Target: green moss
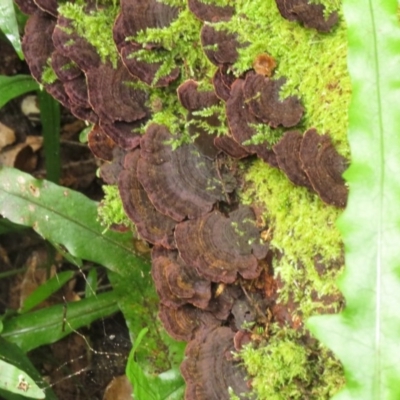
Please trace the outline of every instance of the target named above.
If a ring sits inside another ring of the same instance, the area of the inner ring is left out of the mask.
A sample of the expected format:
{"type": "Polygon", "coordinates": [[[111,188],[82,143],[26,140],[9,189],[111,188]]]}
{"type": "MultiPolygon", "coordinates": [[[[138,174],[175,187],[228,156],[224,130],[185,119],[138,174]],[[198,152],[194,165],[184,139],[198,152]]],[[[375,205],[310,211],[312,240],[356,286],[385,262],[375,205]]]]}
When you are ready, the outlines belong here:
{"type": "Polygon", "coordinates": [[[150,43],[158,43],[163,48],[151,52],[145,49],[135,52],[130,56],[136,59],[151,63],[161,62],[162,64],[155,77],[153,85],[162,77],[167,75],[178,65],[181,71],[181,79],[184,80],[191,78],[197,79],[208,75],[208,71],[215,69],[204,55],[199,42],[199,33],[202,24],[189,10],[184,2],[179,2],[186,6],[181,11],[178,16],[169,26],[162,28],[149,28],[130,38],[136,42],[143,44],[150,43]]]}
{"type": "Polygon", "coordinates": [[[298,331],[278,328],[269,340],[267,345],[257,348],[253,345],[248,345],[240,352],[240,356],[250,376],[254,393],[257,393],[256,400],[321,400],[331,398],[344,384],[343,371],[338,361],[324,348],[317,343],[305,339],[298,331]]]}
{"type": "Polygon", "coordinates": [[[80,1],[73,3],[67,3],[60,6],[59,9],[60,14],[73,21],[73,25],[76,30],[78,35],[84,38],[96,48],[102,62],[110,61],[115,68],[117,64],[118,56],[116,46],[113,40],[112,31],[113,24],[119,10],[115,0],[113,1],[105,1],[99,2],[105,6],[100,8],[95,11],[93,11],[88,14],[84,11],[84,4],[80,1]]]}
{"type": "Polygon", "coordinates": [[[132,226],[132,223],[126,215],[124,210],[117,186],[111,185],[104,185],[103,190],[105,194],[104,198],[100,204],[98,208],[98,219],[102,225],[109,229],[111,225],[116,224],[122,224],[126,226],[132,226]]]}
{"type": "Polygon", "coordinates": [[[46,66],[43,70],[41,78],[41,82],[44,84],[51,84],[55,82],[58,79],[57,76],[54,71],[50,66],[46,66]]]}

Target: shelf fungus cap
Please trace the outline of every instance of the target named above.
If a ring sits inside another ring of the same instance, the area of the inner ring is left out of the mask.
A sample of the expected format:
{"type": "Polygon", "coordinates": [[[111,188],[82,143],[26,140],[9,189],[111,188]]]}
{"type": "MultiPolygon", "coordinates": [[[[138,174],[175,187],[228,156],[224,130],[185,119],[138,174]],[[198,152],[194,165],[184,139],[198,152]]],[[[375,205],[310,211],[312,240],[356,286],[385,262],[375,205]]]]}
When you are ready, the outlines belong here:
{"type": "Polygon", "coordinates": [[[342,177],[343,172],[347,169],[348,161],[336,151],[328,135],[319,135],[315,129],[310,129],[305,132],[301,145],[300,152],[300,157],[304,170],[308,177],[314,189],[325,203],[340,207],[345,207],[347,200],[348,190],[342,177]]]}
{"type": "Polygon", "coordinates": [[[297,21],[303,23],[306,27],[315,29],[320,32],[329,32],[334,25],[338,22],[338,12],[332,12],[326,19],[325,12],[325,6],[321,4],[317,4],[311,3],[307,0],[275,0],[281,16],[290,21],[297,21]]]}
{"type": "Polygon", "coordinates": [[[235,182],[231,176],[218,171],[215,162],[200,154],[194,145],[186,144],[173,151],[169,142],[173,137],[165,126],[151,123],[141,141],[141,156],[138,162],[138,178],[156,209],[162,213],[169,216],[176,221],[181,221],[187,217],[191,219],[207,214],[218,200],[226,200],[227,196],[235,187],[235,182]]]}
{"type": "Polygon", "coordinates": [[[186,303],[190,303],[196,307],[203,309],[207,307],[211,298],[211,282],[201,277],[193,267],[189,267],[179,256],[178,252],[173,250],[168,250],[160,246],[155,246],[152,250],[152,276],[161,302],[169,307],[176,308],[186,303]]]}
{"type": "Polygon", "coordinates": [[[218,327],[213,329],[200,331],[196,334],[194,339],[188,344],[185,353],[187,358],[181,363],[181,372],[186,382],[185,399],[208,400],[227,400],[231,399],[229,391],[232,390],[241,399],[248,398],[249,386],[246,380],[246,372],[243,366],[238,362],[234,361],[232,353],[235,350],[234,345],[234,337],[235,333],[228,327],[218,327]]]}
{"type": "Polygon", "coordinates": [[[218,30],[211,26],[212,25],[204,24],[201,30],[200,37],[203,50],[208,59],[216,66],[221,66],[227,64],[231,65],[235,63],[238,57],[238,49],[240,45],[237,39],[237,35],[235,33],[231,33],[225,30],[218,30]]]}
{"type": "Polygon", "coordinates": [[[58,12],[57,10],[58,8],[57,0],[34,0],[35,4],[43,11],[48,13],[57,18],[58,12]]]}
{"type": "Polygon", "coordinates": [[[216,327],[221,325],[221,321],[215,318],[211,313],[195,307],[190,304],[186,304],[178,308],[171,308],[161,303],[160,306],[158,315],[164,327],[170,336],[177,340],[186,341],[190,341],[194,336],[197,331],[216,327]]]}
{"type": "Polygon", "coordinates": [[[296,96],[290,96],[281,101],[279,97],[280,90],[286,80],[284,77],[274,80],[268,78],[258,74],[247,74],[243,88],[245,100],[249,104],[250,110],[257,118],[274,128],[279,126],[288,127],[292,127],[299,123],[303,115],[304,109],[299,100],[296,96]]]}
{"type": "Polygon", "coordinates": [[[262,242],[259,232],[255,224],[254,212],[248,207],[242,206],[227,217],[220,212],[216,210],[196,220],[183,222],[177,225],[175,231],[176,244],[182,258],[186,263],[195,267],[200,275],[214,282],[232,283],[236,280],[238,272],[244,279],[254,279],[258,277],[261,271],[258,265],[258,261],[266,256],[268,249],[268,245],[262,242]]]}
{"type": "Polygon", "coordinates": [[[142,238],[155,245],[161,245],[168,248],[175,248],[175,243],[173,231],[175,227],[176,222],[170,218],[158,212],[151,203],[145,191],[137,178],[137,164],[140,151],[137,149],[130,152],[125,156],[124,163],[124,168],[119,175],[118,180],[118,187],[124,209],[128,217],[135,223],[137,231],[142,238]]]}
{"type": "Polygon", "coordinates": [[[119,63],[118,67],[114,69],[109,62],[106,64],[102,64],[97,68],[93,68],[86,72],[89,100],[94,110],[100,118],[111,122],[116,121],[133,122],[142,119],[148,115],[148,110],[145,105],[148,95],[144,90],[138,89],[132,86],[137,81],[129,73],[123,64],[119,63]]]}
{"type": "Polygon", "coordinates": [[[92,68],[98,67],[101,62],[100,56],[99,56],[95,47],[84,38],[79,36],[74,30],[72,21],[60,15],[57,20],[57,24],[53,31],[52,40],[57,51],[75,62],[78,67],[83,71],[87,71],[92,68]]]}
{"type": "Polygon", "coordinates": [[[56,50],[52,53],[51,60],[51,65],[58,78],[63,82],[69,81],[74,79],[82,75],[82,71],[80,69],[70,58],[65,56],[56,50]]]}
{"type": "Polygon", "coordinates": [[[96,157],[102,160],[111,162],[113,158],[113,150],[116,144],[112,139],[107,136],[104,132],[98,125],[94,125],[88,135],[88,147],[96,157]]]}
{"type": "Polygon", "coordinates": [[[224,20],[229,20],[233,16],[235,8],[231,6],[220,6],[213,4],[206,4],[199,0],[189,0],[188,2],[189,10],[199,19],[204,22],[216,22],[224,20]]]}
{"type": "Polygon", "coordinates": [[[244,89],[244,79],[237,79],[232,85],[229,99],[226,103],[226,113],[228,123],[233,139],[246,150],[250,154],[255,154],[269,164],[273,166],[277,166],[275,153],[264,144],[244,144],[246,141],[251,140],[256,133],[256,129],[252,125],[263,123],[250,111],[249,105],[245,101],[243,87],[244,89]]]}
{"type": "Polygon", "coordinates": [[[226,101],[229,99],[232,85],[236,78],[232,72],[229,72],[227,66],[223,66],[218,68],[213,77],[213,83],[215,92],[218,97],[223,100],[226,101]]]}
{"type": "Polygon", "coordinates": [[[32,75],[40,84],[42,81],[42,76],[44,69],[47,65],[48,60],[54,50],[53,41],[52,43],[51,36],[56,23],[55,19],[43,13],[37,13],[30,16],[25,27],[25,33],[22,42],[22,49],[32,75]]]}
{"type": "Polygon", "coordinates": [[[116,121],[113,122],[108,120],[100,120],[100,125],[104,132],[120,147],[125,150],[131,150],[139,146],[142,135],[136,131],[142,126],[146,119],[132,122],[116,121]]]}
{"type": "Polygon", "coordinates": [[[275,153],[279,167],[287,176],[291,182],[297,185],[303,186],[313,190],[313,188],[309,180],[307,175],[304,171],[300,158],[300,149],[303,136],[300,131],[287,131],[276,145],[272,146],[275,153]]]}
{"type": "Polygon", "coordinates": [[[203,91],[199,90],[199,83],[191,79],[189,79],[180,85],[177,90],[178,98],[180,102],[184,108],[190,111],[194,111],[203,109],[218,104],[219,100],[214,91],[203,91]]]}

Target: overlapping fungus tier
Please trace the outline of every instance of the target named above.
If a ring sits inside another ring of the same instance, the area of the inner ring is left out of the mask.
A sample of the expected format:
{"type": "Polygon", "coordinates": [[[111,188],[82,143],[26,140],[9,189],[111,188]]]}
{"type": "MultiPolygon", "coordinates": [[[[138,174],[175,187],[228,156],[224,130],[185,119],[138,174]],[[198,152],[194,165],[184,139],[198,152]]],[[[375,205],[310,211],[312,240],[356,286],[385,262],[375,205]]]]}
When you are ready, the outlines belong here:
{"type": "Polygon", "coordinates": [[[256,279],[259,275],[258,260],[265,258],[268,248],[260,239],[258,230],[255,225],[255,218],[250,208],[241,206],[238,210],[231,212],[228,218],[216,210],[202,217],[192,221],[186,221],[178,224],[175,230],[175,236],[178,249],[183,260],[195,267],[200,275],[215,282],[233,283],[237,278],[238,272],[244,279],[256,279]]]}
{"type": "Polygon", "coordinates": [[[174,139],[165,126],[151,123],[140,143],[141,151],[137,171],[138,178],[156,209],[163,214],[167,215],[178,222],[186,218],[193,219],[207,214],[216,202],[226,200],[228,194],[234,190],[235,184],[231,177],[222,171],[218,171],[215,163],[206,157],[201,155],[195,146],[191,144],[186,144],[173,151],[170,142],[174,139]]]}
{"type": "MultiPolygon", "coordinates": [[[[279,167],[294,184],[304,186],[316,192],[327,203],[342,207],[346,204],[347,190],[340,176],[347,166],[347,161],[337,153],[327,135],[319,135],[314,128],[302,134],[294,128],[301,121],[304,110],[299,98],[292,96],[281,100],[278,94],[286,78],[273,78],[273,72],[278,62],[266,53],[258,54],[253,63],[253,69],[240,76],[235,75],[233,65],[238,59],[240,47],[246,46],[237,34],[212,24],[230,20],[236,13],[235,6],[220,6],[196,0],[188,0],[187,8],[202,22],[198,45],[216,69],[212,80],[213,90],[203,90],[195,79],[204,80],[204,75],[185,80],[180,76],[181,68],[178,64],[162,75],[159,70],[168,51],[159,43],[139,43],[136,36],[147,29],[167,27],[177,19],[181,9],[156,0],[120,0],[120,12],[115,21],[112,34],[119,59],[115,62],[103,60],[89,41],[78,34],[73,21],[58,14],[56,0],[15,0],[24,13],[30,14],[22,44],[26,59],[35,79],[76,116],[94,124],[88,137],[89,147],[96,156],[105,161],[100,170],[101,177],[109,184],[118,185],[125,212],[134,223],[140,236],[152,245],[152,275],[160,301],[159,317],[169,334],[176,339],[189,341],[181,370],[187,384],[185,399],[204,400],[229,399],[229,387],[243,400],[250,388],[243,368],[232,359],[231,352],[251,339],[241,325],[261,320],[268,305],[278,323],[282,320],[275,311],[277,298],[246,291],[243,286],[249,280],[274,278],[265,268],[268,243],[263,242],[253,209],[238,204],[234,191],[237,184],[225,167],[227,158],[221,151],[234,158],[243,158],[255,154],[273,167],[279,167]],[[186,144],[173,151],[171,144],[176,138],[165,125],[149,123],[144,135],[137,133],[152,118],[146,85],[163,89],[175,81],[178,99],[187,112],[186,124],[190,134],[197,137],[193,144],[186,144]],[[273,148],[264,144],[250,144],[260,124],[290,129],[273,148]],[[216,137],[207,133],[220,126],[220,114],[200,112],[213,108],[225,109],[228,128],[225,136],[216,137]],[[44,83],[44,75],[50,66],[56,75],[44,83]],[[143,61],[144,53],[153,61],[143,61]]],[[[324,16],[324,6],[303,0],[275,0],[283,17],[323,32],[329,31],[337,21],[337,12],[324,16]]],[[[89,1],[81,10],[88,14],[96,12],[97,2],[89,1]]]]}

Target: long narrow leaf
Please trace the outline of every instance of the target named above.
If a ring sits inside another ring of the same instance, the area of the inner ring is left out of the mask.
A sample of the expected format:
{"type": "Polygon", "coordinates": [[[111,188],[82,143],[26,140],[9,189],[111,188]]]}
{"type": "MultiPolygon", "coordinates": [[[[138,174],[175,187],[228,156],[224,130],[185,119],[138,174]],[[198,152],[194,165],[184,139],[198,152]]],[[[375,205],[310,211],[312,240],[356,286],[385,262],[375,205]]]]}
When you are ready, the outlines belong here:
{"type": "Polygon", "coordinates": [[[44,149],[46,173],[46,178],[51,181],[56,183],[59,181],[61,169],[60,150],[60,106],[58,102],[45,91],[40,91],[39,96],[40,112],[44,142],[44,149]]]}
{"type": "MultiPolygon", "coordinates": [[[[46,381],[42,379],[41,375],[34,367],[29,359],[18,346],[0,337],[0,360],[14,365],[26,373],[35,381],[38,386],[44,390],[46,396],[46,400],[57,400],[57,398],[52,390],[46,381]]],[[[0,389],[0,399],[21,400],[27,399],[24,396],[0,389]]],[[[0,373],[0,380],[2,379],[2,375],[0,373]]],[[[30,395],[29,390],[26,394],[30,395]]]]}
{"type": "Polygon", "coordinates": [[[88,325],[97,319],[106,317],[118,311],[118,292],[112,291],[75,302],[69,303],[67,307],[62,304],[53,306],[11,318],[3,322],[4,326],[1,336],[11,342],[16,344],[25,352],[46,344],[54,343],[82,326],[88,325]]]}
{"type": "Polygon", "coordinates": [[[308,325],[313,333],[333,350],[343,363],[347,381],[345,389],[337,395],[335,399],[351,399],[374,400],[400,399],[400,315],[398,305],[400,301],[400,176],[400,77],[398,72],[400,64],[400,27],[397,14],[398,0],[344,0],[343,4],[348,30],[349,51],[348,64],[352,80],[353,96],[350,111],[349,137],[353,162],[345,175],[350,188],[348,207],[339,222],[346,249],[346,269],[338,284],[346,299],[346,308],[340,315],[315,317],[310,320],[308,325]]]}
{"type": "Polygon", "coordinates": [[[0,0],[0,28],[10,41],[21,60],[24,59],[22,51],[16,14],[15,12],[13,0],[0,0]]]}
{"type": "Polygon", "coordinates": [[[50,182],[35,179],[31,176],[15,169],[7,168],[0,168],[0,214],[14,222],[32,227],[43,237],[62,246],[74,257],[95,262],[121,274],[127,269],[136,277],[131,283],[133,288],[140,293],[142,292],[141,282],[144,276],[148,276],[149,262],[136,254],[130,233],[125,234],[108,231],[103,234],[104,229],[97,220],[97,204],[78,192],[76,192],[56,185],[50,182]]]}
{"type": "Polygon", "coordinates": [[[34,399],[44,399],[45,397],[44,391],[40,389],[32,378],[27,374],[23,371],[17,367],[7,362],[0,360],[0,372],[1,370],[0,388],[20,395],[34,399]]]}
{"type": "Polygon", "coordinates": [[[8,76],[0,75],[0,108],[4,106],[8,101],[25,93],[26,93],[40,89],[38,83],[29,75],[20,75],[8,76]]]}

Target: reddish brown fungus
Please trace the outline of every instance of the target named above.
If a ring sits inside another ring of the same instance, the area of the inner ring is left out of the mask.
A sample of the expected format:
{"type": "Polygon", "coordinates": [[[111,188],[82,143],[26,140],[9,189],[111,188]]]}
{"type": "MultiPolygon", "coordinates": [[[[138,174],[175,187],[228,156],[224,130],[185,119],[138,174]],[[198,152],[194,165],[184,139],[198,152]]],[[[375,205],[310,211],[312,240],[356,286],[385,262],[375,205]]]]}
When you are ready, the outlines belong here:
{"type": "Polygon", "coordinates": [[[35,4],[43,11],[48,13],[55,17],[57,17],[58,14],[57,9],[58,7],[57,0],[34,0],[35,4]]]}
{"type": "Polygon", "coordinates": [[[281,88],[286,81],[283,77],[277,80],[273,80],[258,74],[248,74],[243,87],[245,102],[248,103],[250,110],[257,118],[274,128],[280,125],[284,127],[292,127],[298,124],[303,114],[304,110],[298,98],[294,96],[288,97],[281,101],[279,95],[281,88]]]}
{"type": "Polygon", "coordinates": [[[340,207],[344,207],[346,205],[348,190],[342,177],[343,172],[345,171],[348,165],[348,161],[336,151],[328,135],[319,135],[315,129],[309,129],[304,135],[300,149],[300,157],[304,170],[308,177],[314,189],[319,195],[324,202],[340,207]]]}
{"type": "Polygon", "coordinates": [[[297,21],[303,23],[306,27],[313,28],[321,32],[328,32],[338,21],[338,12],[333,12],[326,18],[324,14],[325,6],[321,4],[317,4],[311,3],[307,0],[276,0],[277,7],[282,16],[290,21],[297,21]]]}
{"type": "Polygon", "coordinates": [[[232,283],[236,280],[238,273],[246,279],[254,279],[259,276],[258,260],[265,257],[268,249],[267,245],[261,242],[259,232],[255,225],[254,213],[250,208],[242,206],[237,210],[232,212],[228,218],[218,211],[214,211],[201,218],[191,221],[186,221],[178,224],[175,230],[175,236],[178,249],[183,260],[196,268],[200,275],[214,282],[232,283]]]}
{"type": "Polygon", "coordinates": [[[230,6],[220,6],[212,4],[206,4],[198,0],[189,0],[188,3],[190,11],[199,19],[202,21],[213,22],[217,22],[223,20],[229,20],[234,13],[234,7],[230,6]]]}
{"type": "Polygon", "coordinates": [[[214,75],[213,80],[214,89],[217,96],[221,99],[225,101],[229,99],[230,95],[231,87],[236,78],[231,72],[228,72],[228,68],[225,66],[221,66],[223,67],[218,68],[214,75]]]}
{"type": "Polygon", "coordinates": [[[174,248],[175,244],[173,232],[176,222],[166,216],[161,214],[154,208],[142,186],[137,179],[137,164],[139,156],[139,149],[127,154],[124,163],[124,170],[119,174],[118,183],[119,190],[124,209],[128,217],[135,223],[137,231],[142,238],[153,244],[161,245],[168,248],[174,248]]]}
{"type": "Polygon", "coordinates": [[[221,322],[214,317],[211,313],[197,308],[189,304],[186,304],[178,308],[172,308],[165,306],[161,302],[159,312],[159,317],[164,327],[171,337],[177,340],[190,341],[198,330],[203,330],[207,328],[213,328],[221,325],[221,322]]]}
{"type": "Polygon", "coordinates": [[[104,132],[98,125],[94,125],[88,135],[88,145],[93,154],[98,158],[105,161],[112,161],[113,157],[113,150],[115,146],[115,142],[107,136],[104,132]]]}
{"type": "Polygon", "coordinates": [[[106,64],[102,64],[97,68],[93,68],[86,72],[87,83],[90,103],[100,119],[112,122],[116,121],[133,122],[148,116],[148,110],[145,105],[147,98],[147,94],[144,90],[138,89],[132,86],[138,81],[130,75],[121,62],[115,70],[110,63],[106,64]]]}
{"type": "Polygon", "coordinates": [[[173,137],[165,126],[155,124],[151,124],[141,141],[141,157],[138,163],[138,178],[145,189],[151,201],[160,212],[171,217],[176,221],[180,221],[187,217],[191,219],[196,218],[209,212],[215,202],[226,199],[227,194],[233,190],[235,185],[231,177],[217,170],[215,163],[200,154],[194,145],[183,145],[174,151],[168,143],[173,137]]]}
{"type": "Polygon", "coordinates": [[[218,327],[213,329],[199,331],[196,336],[188,345],[185,352],[187,358],[181,363],[181,371],[186,383],[186,387],[185,398],[193,400],[227,400],[231,399],[229,389],[233,391],[241,400],[249,397],[245,394],[249,392],[249,386],[246,380],[246,372],[243,366],[233,360],[234,342],[233,344],[234,332],[228,327],[218,327]]]}
{"type": "Polygon", "coordinates": [[[139,146],[140,140],[142,136],[137,130],[142,126],[146,119],[142,120],[144,119],[129,123],[120,121],[111,122],[106,120],[100,120],[100,125],[104,132],[120,147],[125,150],[130,150],[139,146]]]}
{"type": "Polygon", "coordinates": [[[303,136],[299,131],[287,131],[280,140],[273,148],[276,155],[279,168],[285,173],[292,183],[297,185],[304,186],[312,190],[313,188],[306,174],[303,169],[303,166],[300,159],[300,149],[303,136]]]}
{"type": "Polygon", "coordinates": [[[203,50],[208,59],[216,66],[222,66],[226,64],[232,65],[237,60],[238,54],[237,48],[239,47],[239,43],[237,40],[237,35],[223,30],[217,30],[210,25],[203,25],[200,36],[203,50]]]}
{"type": "Polygon", "coordinates": [[[266,144],[260,144],[256,145],[252,144],[243,144],[247,141],[251,140],[256,133],[256,130],[253,125],[262,123],[249,111],[249,105],[245,101],[243,89],[244,85],[244,80],[238,78],[232,85],[230,97],[226,103],[226,110],[227,118],[231,134],[235,141],[245,148],[250,154],[256,154],[266,162],[273,166],[277,166],[276,157],[272,150],[268,148],[266,144]]]}
{"type": "Polygon", "coordinates": [[[253,67],[256,73],[259,74],[269,77],[271,77],[275,68],[276,68],[276,62],[274,58],[269,55],[264,53],[265,54],[261,54],[256,57],[253,63],[253,67]]]}
{"type": "Polygon", "coordinates": [[[246,150],[246,148],[242,146],[234,140],[231,136],[226,135],[224,136],[214,138],[214,142],[215,146],[230,156],[234,158],[241,159],[249,156],[250,153],[246,150]]]}
{"type": "Polygon", "coordinates": [[[183,107],[190,111],[194,111],[204,109],[202,108],[210,107],[219,103],[219,100],[213,91],[203,91],[198,88],[199,84],[191,79],[184,82],[179,86],[177,90],[178,98],[183,107]]]}
{"type": "Polygon", "coordinates": [[[72,60],[57,51],[53,51],[51,58],[51,65],[58,78],[63,82],[66,82],[74,79],[82,75],[82,72],[72,60]]]}
{"type": "Polygon", "coordinates": [[[199,276],[196,270],[184,263],[179,256],[177,251],[171,251],[159,246],[155,246],[152,251],[152,275],[161,302],[169,307],[176,308],[186,303],[190,303],[196,307],[203,309],[207,308],[211,297],[211,282],[199,276]]]}

